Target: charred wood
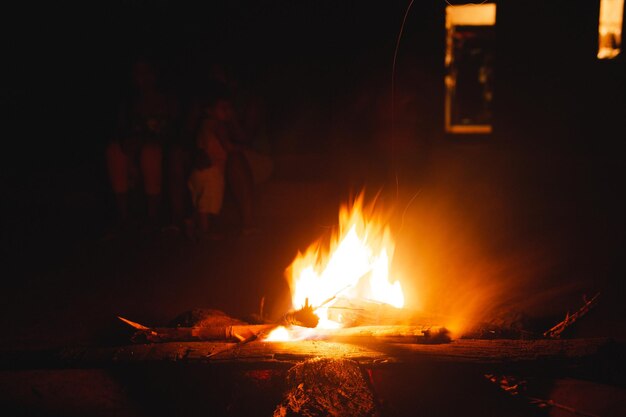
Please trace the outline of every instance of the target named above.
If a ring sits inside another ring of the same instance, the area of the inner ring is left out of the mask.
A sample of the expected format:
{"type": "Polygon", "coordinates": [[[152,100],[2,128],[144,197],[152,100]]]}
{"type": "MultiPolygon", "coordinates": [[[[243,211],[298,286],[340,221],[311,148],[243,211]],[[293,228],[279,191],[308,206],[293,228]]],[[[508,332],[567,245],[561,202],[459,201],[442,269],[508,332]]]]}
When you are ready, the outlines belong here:
{"type": "Polygon", "coordinates": [[[173,342],[179,341],[183,342],[190,341],[232,341],[239,342],[248,341],[256,338],[259,334],[270,330],[276,327],[276,325],[246,325],[218,326],[207,326],[168,328],[156,328],[138,329],[131,339],[134,343],[143,343],[150,342],[154,343],[173,342]]]}

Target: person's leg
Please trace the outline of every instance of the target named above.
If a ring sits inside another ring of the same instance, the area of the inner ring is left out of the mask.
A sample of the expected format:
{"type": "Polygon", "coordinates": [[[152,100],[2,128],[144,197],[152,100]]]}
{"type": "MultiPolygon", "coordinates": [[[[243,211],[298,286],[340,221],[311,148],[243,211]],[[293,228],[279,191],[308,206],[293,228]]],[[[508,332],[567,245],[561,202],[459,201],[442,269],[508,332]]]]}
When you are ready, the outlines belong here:
{"type": "Polygon", "coordinates": [[[161,195],[162,177],[162,147],[158,144],[149,143],[142,147],[140,157],[140,164],[147,201],[148,220],[154,223],[158,222],[161,195]]]}
{"type": "Polygon", "coordinates": [[[129,211],[128,202],[129,180],[129,157],[123,152],[119,142],[113,142],[106,148],[106,160],[109,179],[114,193],[119,217],[122,222],[128,220],[129,211]]]}
{"type": "Polygon", "coordinates": [[[253,179],[250,168],[244,156],[241,152],[230,152],[226,165],[226,177],[227,183],[230,187],[238,205],[240,212],[244,231],[254,227],[253,210],[253,200],[254,196],[253,179]]]}

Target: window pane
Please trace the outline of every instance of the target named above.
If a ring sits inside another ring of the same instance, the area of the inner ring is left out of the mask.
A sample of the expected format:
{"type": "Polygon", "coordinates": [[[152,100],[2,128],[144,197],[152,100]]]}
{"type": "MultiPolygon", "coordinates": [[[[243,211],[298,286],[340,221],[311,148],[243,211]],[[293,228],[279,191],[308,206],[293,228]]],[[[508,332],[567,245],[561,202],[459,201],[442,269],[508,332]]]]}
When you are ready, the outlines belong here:
{"type": "Polygon", "coordinates": [[[492,129],[493,69],[495,46],[495,4],[446,6],[447,47],[446,54],[446,107],[445,111],[446,131],[450,133],[489,133],[492,129]]]}
{"type": "Polygon", "coordinates": [[[599,30],[599,41],[598,58],[603,59],[608,59],[613,58],[619,54],[621,49],[622,24],[624,5],[624,0],[601,0],[600,7],[599,30]]]}

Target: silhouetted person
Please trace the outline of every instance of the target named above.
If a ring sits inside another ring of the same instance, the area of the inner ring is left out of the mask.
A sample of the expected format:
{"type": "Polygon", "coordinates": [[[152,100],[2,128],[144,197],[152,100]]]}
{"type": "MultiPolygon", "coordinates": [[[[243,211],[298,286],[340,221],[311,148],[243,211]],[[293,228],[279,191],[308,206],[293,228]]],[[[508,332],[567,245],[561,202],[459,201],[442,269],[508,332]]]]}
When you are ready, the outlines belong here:
{"type": "Polygon", "coordinates": [[[118,119],[117,133],[106,149],[106,158],[109,177],[114,192],[120,220],[124,222],[128,219],[130,211],[129,204],[129,192],[136,187],[141,187],[145,193],[148,219],[154,226],[158,222],[162,187],[162,175],[163,147],[173,134],[176,105],[162,90],[158,84],[158,76],[153,64],[143,60],[137,60],[132,67],[132,91],[121,107],[118,119]]]}
{"type": "Polygon", "coordinates": [[[245,135],[236,118],[231,101],[224,97],[218,97],[211,100],[205,108],[200,122],[196,142],[197,147],[205,151],[210,158],[213,170],[221,175],[235,198],[242,222],[242,234],[248,234],[256,231],[253,214],[254,183],[251,169],[243,151],[244,147],[245,135]]]}

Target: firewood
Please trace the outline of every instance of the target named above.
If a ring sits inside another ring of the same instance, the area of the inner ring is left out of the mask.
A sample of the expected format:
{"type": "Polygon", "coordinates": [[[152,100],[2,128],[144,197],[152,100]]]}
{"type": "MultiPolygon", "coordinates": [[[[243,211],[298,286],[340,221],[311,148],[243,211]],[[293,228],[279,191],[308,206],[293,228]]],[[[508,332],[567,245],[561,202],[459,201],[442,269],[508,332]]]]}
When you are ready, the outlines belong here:
{"type": "Polygon", "coordinates": [[[553,338],[559,338],[563,332],[565,330],[575,322],[582,317],[593,307],[594,307],[600,294],[601,293],[597,293],[593,298],[589,300],[585,300],[584,305],[577,311],[573,314],[566,314],[565,319],[542,334],[546,337],[553,338]]]}
{"type": "MultiPolygon", "coordinates": [[[[178,341],[206,341],[215,340],[240,342],[249,341],[276,328],[278,324],[215,326],[208,326],[151,328],[118,316],[119,319],[137,329],[130,341],[137,343],[158,343],[178,341]]],[[[399,343],[440,343],[449,342],[448,332],[444,327],[425,325],[420,326],[398,325],[389,325],[385,326],[363,326],[334,329],[316,329],[313,339],[339,341],[357,339],[381,340],[399,343]]],[[[289,325],[286,321],[293,323],[298,323],[302,320],[309,320],[309,315],[313,315],[311,307],[306,305],[303,309],[297,311],[288,319],[284,317],[282,323],[289,325]]]]}
{"type": "Polygon", "coordinates": [[[589,358],[607,351],[609,346],[619,355],[624,355],[624,347],[607,338],[600,339],[543,340],[474,340],[464,339],[445,344],[408,344],[365,342],[346,343],[319,341],[277,342],[273,343],[258,341],[244,344],[209,341],[199,342],[175,342],[152,344],[139,344],[117,347],[78,347],[38,351],[3,351],[0,355],[0,369],[8,369],[92,367],[171,361],[184,361],[189,364],[246,364],[250,366],[276,366],[289,365],[315,357],[342,358],[353,359],[361,364],[374,366],[431,361],[442,363],[463,363],[474,366],[483,366],[486,370],[493,370],[494,364],[530,367],[535,363],[543,370],[547,365],[564,366],[580,363],[581,358],[589,358]]]}
{"type": "Polygon", "coordinates": [[[395,325],[390,325],[386,326],[362,326],[333,329],[317,329],[314,338],[317,339],[333,341],[370,340],[398,343],[445,343],[450,341],[448,329],[440,326],[395,325]]]}
{"type": "Polygon", "coordinates": [[[190,327],[163,327],[151,328],[119,316],[119,319],[137,330],[131,338],[132,343],[160,342],[189,341],[208,341],[212,340],[244,342],[251,341],[263,333],[266,333],[277,327],[277,324],[261,324],[257,325],[247,324],[237,320],[234,321],[230,320],[225,322],[223,318],[219,316],[217,321],[206,317],[201,320],[198,325],[190,327]],[[224,324],[218,325],[212,323],[221,323],[238,323],[233,325],[224,324]],[[204,323],[211,323],[209,326],[204,323]]]}
{"type": "Polygon", "coordinates": [[[333,303],[328,306],[328,318],[335,321],[341,322],[346,327],[377,325],[395,325],[416,324],[426,326],[445,324],[445,318],[427,314],[414,310],[403,308],[396,308],[388,304],[360,298],[350,298],[350,299],[338,297],[333,303]]]}
{"type": "Polygon", "coordinates": [[[315,309],[313,306],[309,305],[308,298],[305,301],[305,305],[301,309],[285,314],[279,323],[286,325],[295,325],[303,327],[314,328],[318,325],[319,321],[319,317],[315,313],[315,309]]]}
{"type": "Polygon", "coordinates": [[[159,328],[139,329],[133,336],[131,340],[135,343],[157,342],[196,341],[231,341],[240,342],[248,340],[257,336],[261,333],[269,331],[277,326],[273,324],[267,325],[244,325],[222,326],[190,327],[166,328],[159,328]]]}
{"type": "Polygon", "coordinates": [[[531,396],[527,394],[528,385],[526,380],[511,375],[503,376],[505,375],[499,376],[491,374],[485,374],[484,376],[493,383],[498,384],[503,391],[510,395],[525,399],[528,403],[536,406],[540,408],[551,407],[562,409],[572,414],[579,415],[585,417],[599,417],[598,415],[589,413],[573,407],[558,403],[551,399],[544,399],[531,396]]]}
{"type": "MultiPolygon", "coordinates": [[[[194,308],[180,314],[169,323],[166,327],[197,327],[220,326],[244,325],[249,323],[247,323],[241,320],[231,317],[221,310],[206,308],[194,308]]],[[[262,323],[254,323],[258,325],[262,323]]]]}

